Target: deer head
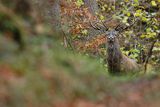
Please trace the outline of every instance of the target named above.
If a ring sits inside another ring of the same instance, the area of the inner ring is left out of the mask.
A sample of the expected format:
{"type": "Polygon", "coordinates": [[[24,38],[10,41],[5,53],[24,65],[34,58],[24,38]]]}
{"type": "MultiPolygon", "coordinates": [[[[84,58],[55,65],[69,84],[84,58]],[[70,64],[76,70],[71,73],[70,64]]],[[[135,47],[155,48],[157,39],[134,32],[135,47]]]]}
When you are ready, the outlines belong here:
{"type": "Polygon", "coordinates": [[[98,30],[104,33],[107,38],[108,43],[109,42],[113,42],[118,35],[127,29],[133,26],[136,21],[135,21],[131,24],[130,25],[125,27],[120,24],[115,27],[116,28],[110,29],[108,29],[110,28],[106,26],[104,22],[100,21],[101,22],[97,21],[96,22],[94,26],[92,22],[90,22],[90,25],[96,30],[98,30]]]}
{"type": "Polygon", "coordinates": [[[118,36],[118,30],[117,32],[114,28],[113,30],[110,30],[105,33],[106,37],[107,37],[107,41],[110,43],[114,42],[116,37],[118,36]]]}

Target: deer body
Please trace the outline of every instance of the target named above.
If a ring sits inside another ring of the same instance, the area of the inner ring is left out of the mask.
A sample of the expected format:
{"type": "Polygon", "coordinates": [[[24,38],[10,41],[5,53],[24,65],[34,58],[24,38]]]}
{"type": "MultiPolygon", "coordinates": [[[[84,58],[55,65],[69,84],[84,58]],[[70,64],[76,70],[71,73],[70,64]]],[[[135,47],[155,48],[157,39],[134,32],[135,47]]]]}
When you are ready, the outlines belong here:
{"type": "Polygon", "coordinates": [[[108,67],[110,72],[116,72],[114,73],[118,72],[116,73],[120,72],[121,67],[122,53],[121,53],[119,44],[117,38],[113,41],[111,41],[107,39],[107,45],[106,43],[107,51],[107,57],[108,67]]]}
{"type": "Polygon", "coordinates": [[[123,72],[127,72],[125,73],[130,72],[134,72],[132,73],[140,71],[140,67],[136,62],[135,60],[131,59],[124,55],[122,56],[121,65],[121,71],[123,72]]]}
{"type": "Polygon", "coordinates": [[[94,26],[91,22],[91,26],[95,29],[98,30],[102,30],[105,34],[107,42],[106,44],[107,50],[107,55],[108,69],[110,73],[114,73],[131,72],[135,72],[140,70],[139,65],[134,60],[127,57],[128,56],[123,55],[120,49],[119,41],[117,37],[120,33],[124,31],[128,28],[132,26],[134,24],[133,22],[130,26],[123,28],[121,27],[120,24],[113,29],[109,29],[105,24],[105,23],[102,22],[103,25],[98,27],[99,26],[94,26]]]}
{"type": "Polygon", "coordinates": [[[120,47],[119,42],[117,38],[112,39],[114,40],[107,39],[107,56],[108,68],[110,73],[119,73],[126,72],[124,73],[131,72],[135,72],[139,71],[139,65],[134,60],[127,57],[128,56],[123,55],[120,49],[120,47]]]}

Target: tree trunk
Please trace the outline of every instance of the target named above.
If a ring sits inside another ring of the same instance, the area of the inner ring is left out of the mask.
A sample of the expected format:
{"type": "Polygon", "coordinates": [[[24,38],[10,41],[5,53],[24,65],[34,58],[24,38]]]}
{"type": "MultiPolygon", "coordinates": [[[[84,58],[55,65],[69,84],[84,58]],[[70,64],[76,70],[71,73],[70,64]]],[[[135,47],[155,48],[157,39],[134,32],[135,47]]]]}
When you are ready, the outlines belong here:
{"type": "Polygon", "coordinates": [[[56,36],[61,36],[62,35],[61,22],[61,14],[60,16],[61,11],[60,4],[60,0],[52,0],[50,3],[51,8],[50,6],[51,11],[50,9],[51,21],[51,23],[53,27],[54,33],[56,36]]]}
{"type": "MultiPolygon", "coordinates": [[[[85,5],[88,9],[92,16],[96,16],[96,13],[100,12],[98,11],[99,9],[98,10],[98,5],[96,0],[84,0],[84,3],[85,5]]],[[[101,34],[101,32],[97,32],[95,29],[91,28],[89,30],[88,28],[88,33],[89,37],[88,35],[87,39],[90,39],[96,36],[97,35],[101,34]]]]}
{"type": "Polygon", "coordinates": [[[52,27],[53,28],[54,36],[61,36],[63,34],[61,28],[61,13],[60,0],[45,0],[47,1],[43,0],[36,0],[38,1],[32,0],[34,2],[35,6],[36,8],[37,6],[37,11],[39,11],[41,15],[45,20],[49,22],[49,23],[52,27]]]}
{"type": "Polygon", "coordinates": [[[98,5],[96,1],[97,0],[84,0],[84,2],[86,6],[86,8],[87,6],[92,15],[95,15],[98,11],[98,5]]]}

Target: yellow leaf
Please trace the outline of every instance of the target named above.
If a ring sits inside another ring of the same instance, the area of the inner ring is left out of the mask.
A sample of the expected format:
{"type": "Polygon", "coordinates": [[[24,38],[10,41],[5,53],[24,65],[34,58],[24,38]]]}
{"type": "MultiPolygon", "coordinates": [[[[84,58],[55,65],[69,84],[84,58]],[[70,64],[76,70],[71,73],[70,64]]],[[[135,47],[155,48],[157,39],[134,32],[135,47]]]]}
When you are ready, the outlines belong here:
{"type": "Polygon", "coordinates": [[[140,9],[135,11],[137,12],[133,15],[137,17],[138,17],[142,15],[142,10],[140,9]]]}
{"type": "Polygon", "coordinates": [[[151,5],[153,6],[157,6],[156,2],[155,1],[151,1],[151,5]]]}
{"type": "Polygon", "coordinates": [[[145,22],[149,21],[148,20],[146,17],[142,17],[142,21],[145,22]]]}
{"type": "Polygon", "coordinates": [[[87,35],[88,33],[88,32],[85,28],[83,31],[82,29],[82,34],[87,35]]]}
{"type": "Polygon", "coordinates": [[[102,11],[105,11],[106,9],[103,5],[102,7],[102,11]]]}
{"type": "Polygon", "coordinates": [[[104,20],[106,18],[102,15],[100,15],[100,20],[104,20]]]}
{"type": "Polygon", "coordinates": [[[139,3],[139,0],[134,0],[135,3],[139,3]]]}
{"type": "Polygon", "coordinates": [[[130,17],[131,13],[130,15],[130,12],[127,12],[127,16],[130,17]]]}

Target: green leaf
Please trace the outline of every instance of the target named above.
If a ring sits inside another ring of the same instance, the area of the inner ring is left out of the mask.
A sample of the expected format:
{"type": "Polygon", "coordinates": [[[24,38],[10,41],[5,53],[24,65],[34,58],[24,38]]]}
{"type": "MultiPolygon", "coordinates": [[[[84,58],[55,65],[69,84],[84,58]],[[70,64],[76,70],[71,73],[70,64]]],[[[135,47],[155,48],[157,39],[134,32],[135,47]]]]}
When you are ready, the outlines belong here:
{"type": "Polygon", "coordinates": [[[152,29],[151,28],[147,28],[146,31],[147,33],[152,31],[152,29]]]}
{"type": "Polygon", "coordinates": [[[135,3],[139,3],[139,0],[134,0],[135,3]]]}
{"type": "Polygon", "coordinates": [[[160,48],[155,47],[154,46],[153,51],[160,51],[160,48]]]}
{"type": "Polygon", "coordinates": [[[104,20],[106,18],[102,15],[100,15],[100,20],[104,20]]]}
{"type": "Polygon", "coordinates": [[[85,28],[83,31],[82,29],[82,34],[87,35],[88,33],[88,32],[85,28]]]}
{"type": "Polygon", "coordinates": [[[76,3],[77,6],[79,7],[83,5],[84,5],[84,4],[83,0],[77,0],[76,3]]]}
{"type": "Polygon", "coordinates": [[[104,11],[107,9],[103,6],[101,7],[103,12],[104,11]]]}
{"type": "Polygon", "coordinates": [[[145,22],[149,21],[149,19],[145,17],[142,17],[142,21],[145,22]]]}
{"type": "Polygon", "coordinates": [[[125,16],[122,21],[123,23],[127,23],[128,18],[129,17],[125,16]]]}
{"type": "Polygon", "coordinates": [[[151,1],[151,5],[155,7],[157,6],[156,2],[155,1],[151,1]]]}
{"type": "Polygon", "coordinates": [[[131,16],[130,12],[127,12],[127,16],[130,17],[131,16]]]}
{"type": "Polygon", "coordinates": [[[125,2],[129,2],[129,0],[125,0],[125,2]]]}
{"type": "Polygon", "coordinates": [[[142,16],[142,10],[140,8],[138,11],[137,9],[134,15],[134,16],[138,17],[142,16]]]}
{"type": "Polygon", "coordinates": [[[146,38],[146,36],[147,35],[143,34],[139,37],[144,38],[146,38]]]}
{"type": "Polygon", "coordinates": [[[110,7],[113,9],[111,10],[115,10],[115,6],[110,7]]]}

